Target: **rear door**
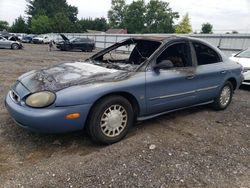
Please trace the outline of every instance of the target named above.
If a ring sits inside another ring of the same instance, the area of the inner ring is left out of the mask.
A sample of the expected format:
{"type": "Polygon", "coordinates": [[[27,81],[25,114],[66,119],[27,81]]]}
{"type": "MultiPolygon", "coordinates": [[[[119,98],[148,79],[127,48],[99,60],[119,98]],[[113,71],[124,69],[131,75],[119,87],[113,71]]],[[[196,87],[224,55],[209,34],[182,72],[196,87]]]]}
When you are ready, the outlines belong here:
{"type": "Polygon", "coordinates": [[[219,90],[226,78],[229,73],[224,62],[223,61],[221,56],[214,47],[211,46],[199,41],[192,41],[191,44],[191,49],[194,53],[195,60],[197,65],[196,70],[196,79],[197,89],[196,94],[198,102],[205,102],[211,100],[213,100],[218,94],[219,90]]]}

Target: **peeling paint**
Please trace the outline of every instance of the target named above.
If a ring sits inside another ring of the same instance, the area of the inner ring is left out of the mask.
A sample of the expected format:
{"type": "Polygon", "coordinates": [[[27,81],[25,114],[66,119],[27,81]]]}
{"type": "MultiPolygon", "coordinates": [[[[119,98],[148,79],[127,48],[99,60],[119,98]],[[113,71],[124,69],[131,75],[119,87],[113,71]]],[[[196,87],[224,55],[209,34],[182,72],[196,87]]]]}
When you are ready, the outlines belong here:
{"type": "MultiPolygon", "coordinates": [[[[121,80],[127,78],[132,72],[121,70],[115,69],[111,67],[116,67],[119,65],[112,66],[112,64],[99,63],[93,64],[93,62],[77,62],[73,63],[66,63],[40,70],[41,71],[31,71],[30,73],[20,77],[18,80],[24,84],[30,92],[35,92],[43,90],[57,91],[68,87],[76,85],[93,84],[99,82],[108,81],[106,82],[121,80]]],[[[122,69],[128,69],[128,66],[125,65],[119,68],[122,69]]],[[[134,66],[133,70],[136,68],[134,66]]]]}

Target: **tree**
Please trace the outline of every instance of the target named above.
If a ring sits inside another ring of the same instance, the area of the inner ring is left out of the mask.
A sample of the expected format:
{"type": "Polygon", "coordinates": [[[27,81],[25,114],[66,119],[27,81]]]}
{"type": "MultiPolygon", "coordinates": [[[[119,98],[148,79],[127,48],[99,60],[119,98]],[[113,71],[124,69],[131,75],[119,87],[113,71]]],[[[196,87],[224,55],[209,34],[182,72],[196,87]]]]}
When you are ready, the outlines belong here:
{"type": "Polygon", "coordinates": [[[71,22],[75,22],[77,21],[77,17],[78,11],[77,7],[69,5],[68,4],[66,1],[67,0],[52,0],[48,1],[42,0],[27,0],[28,5],[27,6],[26,13],[31,17],[38,15],[45,15],[49,17],[50,18],[54,18],[57,13],[62,12],[68,17],[71,22]]]}
{"type": "Polygon", "coordinates": [[[126,0],[112,0],[111,3],[111,10],[108,11],[108,18],[110,27],[115,28],[123,28],[124,26],[124,20],[125,14],[127,7],[125,1],[126,0]]]}
{"type": "Polygon", "coordinates": [[[107,22],[105,18],[95,18],[94,20],[91,18],[84,18],[86,19],[82,19],[78,21],[78,24],[80,28],[80,32],[87,32],[87,30],[93,30],[102,31],[106,31],[108,27],[108,26],[107,22]]]}
{"type": "Polygon", "coordinates": [[[72,30],[73,25],[70,20],[64,13],[60,12],[58,12],[54,17],[50,19],[50,25],[53,32],[58,33],[62,33],[71,32],[72,30]]]}
{"type": "Polygon", "coordinates": [[[171,8],[169,7],[169,3],[157,0],[152,0],[147,4],[146,19],[145,17],[146,28],[145,32],[150,33],[172,33],[174,32],[174,28],[173,23],[174,25],[174,19],[175,19],[179,18],[179,14],[177,12],[173,12],[171,8]]]}
{"type": "Polygon", "coordinates": [[[28,27],[26,23],[25,22],[24,18],[21,16],[20,16],[16,19],[15,20],[11,27],[11,31],[15,33],[26,33],[28,31],[28,27]]]}
{"type": "Polygon", "coordinates": [[[191,26],[189,17],[188,12],[182,19],[176,27],[176,33],[184,33],[182,34],[191,33],[192,31],[192,26],[191,26]]]}
{"type": "Polygon", "coordinates": [[[32,17],[31,24],[31,31],[34,33],[39,34],[43,33],[47,33],[51,31],[51,26],[48,16],[44,15],[40,15],[38,16],[32,17]]]}
{"type": "Polygon", "coordinates": [[[145,17],[144,13],[146,12],[146,7],[144,1],[145,0],[137,0],[139,1],[134,1],[129,5],[128,6],[125,13],[124,21],[124,25],[127,29],[129,33],[142,33],[144,29],[145,17]]]}
{"type": "Polygon", "coordinates": [[[234,31],[233,29],[232,34],[239,34],[239,32],[235,30],[234,31]]]}
{"type": "Polygon", "coordinates": [[[152,0],[146,5],[144,0],[140,0],[134,1],[130,4],[126,4],[124,0],[112,0],[112,6],[108,13],[108,18],[110,27],[115,28],[127,28],[129,33],[174,33],[174,19],[179,18],[179,14],[177,12],[173,12],[171,8],[169,7],[169,3],[159,0],[152,0]]]}
{"type": "Polygon", "coordinates": [[[6,21],[4,21],[0,20],[0,31],[7,30],[9,29],[9,23],[6,21]]]}
{"type": "MultiPolygon", "coordinates": [[[[56,31],[70,31],[74,32],[74,30],[76,27],[77,17],[78,11],[77,7],[69,5],[68,4],[65,0],[52,0],[48,1],[42,0],[27,0],[27,7],[26,12],[28,16],[28,23],[31,28],[32,20],[34,19],[36,24],[36,28],[38,28],[37,24],[41,21],[51,23],[51,27],[56,31]],[[42,16],[40,15],[48,17],[47,18],[43,17],[40,18],[44,19],[37,22],[36,22],[38,17],[42,16]],[[63,21],[65,21],[64,25],[63,21]]],[[[41,30],[40,25],[38,30],[41,30]]],[[[43,30],[48,30],[48,27],[45,29],[43,30]]],[[[33,30],[34,28],[34,23],[33,25],[33,30]]]]}
{"type": "Polygon", "coordinates": [[[102,17],[103,18],[95,18],[94,21],[94,26],[93,30],[102,31],[106,31],[108,28],[107,20],[106,19],[102,17]]]}
{"type": "Polygon", "coordinates": [[[213,33],[212,29],[213,31],[213,25],[209,23],[204,23],[202,24],[201,33],[206,34],[212,34],[213,33]]]}

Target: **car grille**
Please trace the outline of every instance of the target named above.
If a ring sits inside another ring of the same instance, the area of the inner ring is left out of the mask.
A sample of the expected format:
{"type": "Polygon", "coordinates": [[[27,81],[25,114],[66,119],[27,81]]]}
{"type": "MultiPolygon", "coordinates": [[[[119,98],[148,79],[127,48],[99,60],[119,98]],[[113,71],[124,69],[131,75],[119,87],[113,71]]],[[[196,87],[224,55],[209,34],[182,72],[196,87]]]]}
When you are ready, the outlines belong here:
{"type": "Polygon", "coordinates": [[[10,96],[13,101],[17,103],[20,101],[20,97],[12,90],[10,92],[10,96]]]}

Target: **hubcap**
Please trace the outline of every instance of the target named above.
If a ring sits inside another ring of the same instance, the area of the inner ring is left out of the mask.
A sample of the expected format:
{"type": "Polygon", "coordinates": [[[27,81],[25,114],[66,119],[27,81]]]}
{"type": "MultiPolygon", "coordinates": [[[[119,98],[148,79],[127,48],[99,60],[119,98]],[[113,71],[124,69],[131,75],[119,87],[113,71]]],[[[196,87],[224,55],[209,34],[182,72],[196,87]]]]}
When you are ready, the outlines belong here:
{"type": "Polygon", "coordinates": [[[225,86],[222,90],[220,97],[220,102],[222,106],[226,106],[230,100],[231,94],[231,90],[229,86],[225,86]]]}
{"type": "Polygon", "coordinates": [[[18,45],[14,44],[13,47],[13,49],[18,49],[18,45]]]}
{"type": "Polygon", "coordinates": [[[127,118],[128,120],[127,112],[123,106],[119,105],[113,105],[106,109],[101,118],[101,122],[100,123],[103,134],[109,137],[113,137],[117,136],[123,131],[127,124],[127,118]]]}

